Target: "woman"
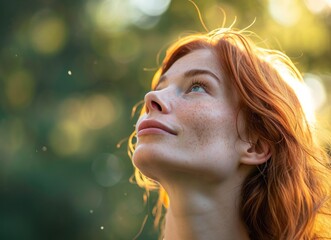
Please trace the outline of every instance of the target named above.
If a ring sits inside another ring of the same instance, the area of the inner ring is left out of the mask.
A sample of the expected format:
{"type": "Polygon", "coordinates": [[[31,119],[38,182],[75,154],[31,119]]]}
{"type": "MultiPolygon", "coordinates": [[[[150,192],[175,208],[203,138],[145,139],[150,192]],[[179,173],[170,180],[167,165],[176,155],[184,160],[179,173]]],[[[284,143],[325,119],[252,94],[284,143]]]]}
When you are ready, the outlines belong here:
{"type": "Polygon", "coordinates": [[[156,207],[156,225],[159,221],[163,205],[166,209],[165,219],[162,237],[167,240],[204,239],[210,240],[217,239],[285,239],[325,239],[330,236],[330,187],[326,179],[330,174],[328,157],[318,142],[312,122],[308,121],[306,113],[293,87],[302,82],[301,76],[290,60],[282,53],[257,47],[244,32],[230,29],[219,29],[206,34],[190,35],[179,40],[170,47],[161,66],[154,76],[152,83],[152,91],[146,94],[144,107],[131,138],[137,137],[136,143],[130,145],[133,162],[136,168],[135,176],[137,183],[148,191],[152,189],[159,189],[159,203],[156,207]]]}

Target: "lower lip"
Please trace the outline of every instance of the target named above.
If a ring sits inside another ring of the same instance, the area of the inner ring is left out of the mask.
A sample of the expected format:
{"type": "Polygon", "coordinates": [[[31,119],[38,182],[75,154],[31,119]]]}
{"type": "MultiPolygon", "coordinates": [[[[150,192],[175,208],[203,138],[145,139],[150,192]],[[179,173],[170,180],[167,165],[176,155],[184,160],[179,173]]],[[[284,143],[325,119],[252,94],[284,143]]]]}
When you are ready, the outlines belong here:
{"type": "Polygon", "coordinates": [[[172,134],[162,129],[158,128],[146,128],[144,129],[143,129],[139,131],[138,130],[137,136],[139,137],[145,135],[155,135],[168,134],[172,134]]]}

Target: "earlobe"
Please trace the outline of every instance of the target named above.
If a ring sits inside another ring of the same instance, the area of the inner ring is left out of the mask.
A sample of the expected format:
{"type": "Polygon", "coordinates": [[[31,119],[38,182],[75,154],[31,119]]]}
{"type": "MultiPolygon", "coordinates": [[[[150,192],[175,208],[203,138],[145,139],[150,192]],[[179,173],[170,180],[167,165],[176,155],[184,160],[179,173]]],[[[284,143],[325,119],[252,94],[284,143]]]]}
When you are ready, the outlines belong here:
{"type": "Polygon", "coordinates": [[[259,142],[259,144],[252,144],[248,143],[244,144],[246,145],[243,149],[241,157],[241,163],[249,165],[259,165],[266,162],[271,157],[271,153],[269,145],[268,144],[259,142]]]}

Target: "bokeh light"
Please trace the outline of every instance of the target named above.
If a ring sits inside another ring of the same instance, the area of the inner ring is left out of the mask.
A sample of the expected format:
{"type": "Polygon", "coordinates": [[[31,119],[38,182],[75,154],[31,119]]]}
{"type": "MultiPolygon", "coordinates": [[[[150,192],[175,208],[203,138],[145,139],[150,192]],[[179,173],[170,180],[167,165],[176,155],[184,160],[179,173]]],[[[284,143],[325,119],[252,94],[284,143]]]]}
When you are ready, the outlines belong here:
{"type": "Polygon", "coordinates": [[[298,98],[308,121],[308,122],[313,123],[315,123],[316,118],[315,117],[315,112],[312,95],[310,90],[306,83],[299,82],[297,81],[295,76],[293,76],[292,72],[289,71],[286,66],[284,66],[282,62],[274,63],[275,68],[276,68],[281,76],[286,82],[293,90],[298,98]]]}
{"type": "Polygon", "coordinates": [[[284,26],[292,26],[296,24],[299,20],[301,17],[302,13],[300,8],[297,2],[298,0],[269,0],[269,10],[271,15],[276,22],[284,26]]]}
{"type": "Polygon", "coordinates": [[[145,208],[143,203],[142,198],[140,198],[138,194],[130,193],[125,195],[125,196],[115,210],[111,215],[110,223],[114,228],[113,232],[117,237],[119,239],[134,239],[137,235],[142,227],[143,221],[145,214],[143,214],[145,208]],[[129,220],[131,222],[126,222],[129,220]]]}
{"type": "Polygon", "coordinates": [[[112,101],[110,98],[100,94],[96,94],[83,98],[84,97],[69,98],[62,102],[58,109],[59,121],[52,130],[50,134],[50,141],[53,148],[58,154],[67,155],[77,154],[88,151],[93,146],[93,134],[91,131],[104,128],[111,124],[121,116],[121,106],[117,100],[112,101]]]}
{"type": "Polygon", "coordinates": [[[78,125],[74,121],[68,120],[63,120],[58,123],[52,130],[50,134],[50,139],[49,139],[51,146],[56,153],[60,155],[67,155],[78,154],[82,149],[86,150],[88,146],[85,145],[83,149],[83,139],[87,137],[84,130],[78,125]]]}
{"type": "Polygon", "coordinates": [[[62,18],[46,10],[45,10],[38,13],[32,18],[31,23],[30,38],[31,44],[35,51],[42,54],[53,54],[59,52],[64,46],[66,42],[67,33],[66,24],[62,18]]]}
{"type": "Polygon", "coordinates": [[[119,159],[114,155],[112,154],[101,154],[93,161],[92,166],[92,170],[94,174],[96,180],[101,186],[105,187],[109,187],[114,185],[120,181],[123,175],[124,170],[119,159]]]}
{"type": "Polygon", "coordinates": [[[316,111],[318,110],[326,103],[327,99],[327,95],[326,90],[323,83],[322,82],[321,78],[317,75],[308,73],[304,75],[304,78],[305,82],[309,88],[310,92],[310,94],[312,97],[312,103],[314,111],[316,111]]]}
{"type": "Polygon", "coordinates": [[[92,13],[92,17],[98,27],[102,30],[108,32],[114,32],[121,31],[129,25],[132,17],[135,13],[136,14],[132,8],[127,0],[118,1],[120,0],[103,0],[103,1],[94,3],[90,1],[88,7],[88,11],[92,13]]]}
{"type": "Polygon", "coordinates": [[[168,8],[170,4],[171,0],[130,0],[131,4],[145,14],[151,16],[158,16],[164,13],[168,8]]]}
{"type": "Polygon", "coordinates": [[[86,9],[89,14],[98,27],[100,29],[105,32],[112,33],[120,32],[124,30],[132,24],[144,29],[148,29],[155,26],[159,20],[159,16],[163,14],[168,8],[170,4],[171,0],[114,0],[105,0],[101,1],[94,1],[96,2],[89,1],[86,6],[86,9]]]}
{"type": "Polygon", "coordinates": [[[116,115],[115,108],[110,99],[102,95],[93,95],[86,99],[85,100],[82,106],[81,113],[81,119],[84,125],[89,128],[94,129],[99,129],[104,127],[112,123],[116,117],[116,115]]]}
{"type": "Polygon", "coordinates": [[[306,0],[304,1],[308,9],[312,12],[318,14],[323,12],[324,11],[330,11],[331,9],[331,1],[329,0],[306,0]]]}
{"type": "Polygon", "coordinates": [[[35,82],[33,78],[33,77],[29,71],[22,69],[21,69],[14,72],[5,79],[5,92],[8,102],[9,105],[14,108],[22,108],[28,106],[31,102],[34,96],[35,90],[35,82]]]}
{"type": "Polygon", "coordinates": [[[20,119],[16,118],[12,119],[10,119],[10,121],[3,122],[0,126],[0,151],[2,154],[2,158],[0,162],[11,161],[16,153],[20,150],[27,140],[27,134],[23,123],[20,119]]]}
{"type": "Polygon", "coordinates": [[[138,35],[132,32],[126,32],[112,37],[110,41],[109,40],[108,51],[109,55],[111,56],[113,60],[122,63],[127,63],[135,59],[140,53],[142,49],[142,45],[141,40],[138,36],[138,35]]]}

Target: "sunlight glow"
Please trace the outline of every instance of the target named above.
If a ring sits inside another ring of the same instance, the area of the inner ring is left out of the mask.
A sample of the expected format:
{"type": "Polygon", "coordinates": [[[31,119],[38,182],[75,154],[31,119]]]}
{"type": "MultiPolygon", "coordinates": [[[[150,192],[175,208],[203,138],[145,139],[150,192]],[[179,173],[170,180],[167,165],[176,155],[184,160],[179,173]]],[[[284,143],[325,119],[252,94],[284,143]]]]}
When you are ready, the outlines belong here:
{"type": "Polygon", "coordinates": [[[327,10],[331,10],[331,0],[306,0],[304,1],[308,9],[313,13],[317,14],[327,10]]]}
{"type": "Polygon", "coordinates": [[[273,19],[280,24],[284,26],[292,26],[296,24],[301,16],[301,10],[299,7],[297,0],[269,0],[269,11],[273,19]]]}
{"type": "Polygon", "coordinates": [[[158,23],[160,15],[162,15],[168,8],[170,4],[171,0],[102,0],[98,1],[91,1],[87,2],[86,9],[91,18],[96,24],[99,28],[105,32],[112,33],[121,32],[131,25],[135,25],[140,28],[144,29],[148,29],[154,27],[158,23]]]}
{"type": "Polygon", "coordinates": [[[312,74],[308,73],[310,74],[305,74],[304,77],[305,82],[309,88],[310,94],[312,97],[312,102],[314,111],[316,111],[318,110],[326,103],[327,97],[326,89],[325,88],[320,77],[316,75],[312,74]]]}
{"type": "Polygon", "coordinates": [[[133,9],[130,6],[127,0],[121,0],[123,1],[115,0],[104,0],[97,5],[93,5],[91,12],[98,27],[107,32],[116,32],[121,31],[127,27],[130,23],[132,17],[135,13],[133,9]]]}
{"type": "Polygon", "coordinates": [[[309,123],[313,124],[316,122],[315,111],[313,100],[312,96],[311,91],[308,86],[303,82],[299,82],[286,67],[282,66],[282,64],[280,64],[276,67],[279,73],[289,86],[293,89],[297,96],[299,100],[303,110],[309,123]]]}
{"type": "Polygon", "coordinates": [[[164,13],[168,8],[170,4],[171,0],[130,0],[131,4],[136,7],[145,14],[151,16],[158,16],[164,13]]]}

